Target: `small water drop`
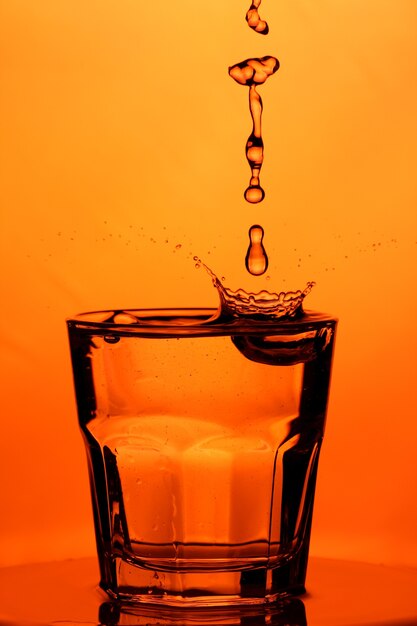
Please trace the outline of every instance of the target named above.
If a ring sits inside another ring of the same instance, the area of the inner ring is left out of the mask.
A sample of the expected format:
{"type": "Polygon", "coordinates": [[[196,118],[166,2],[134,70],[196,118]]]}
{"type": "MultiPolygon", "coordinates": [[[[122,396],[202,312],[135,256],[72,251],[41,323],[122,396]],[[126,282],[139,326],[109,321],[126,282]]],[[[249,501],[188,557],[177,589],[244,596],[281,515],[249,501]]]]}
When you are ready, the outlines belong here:
{"type": "Polygon", "coordinates": [[[263,241],[264,231],[260,225],[253,225],[249,230],[249,238],[250,242],[246,256],[245,261],[246,268],[248,272],[255,276],[258,276],[264,274],[268,266],[268,258],[262,242],[263,241]]]}
{"type": "Polygon", "coordinates": [[[115,344],[119,342],[120,341],[120,337],[115,335],[113,336],[104,336],[104,341],[107,343],[111,344],[115,344]]]}
{"type": "Polygon", "coordinates": [[[263,188],[259,185],[251,185],[245,190],[244,195],[245,200],[251,204],[255,204],[260,202],[264,200],[265,194],[263,188]]]}
{"type": "Polygon", "coordinates": [[[138,319],[134,316],[130,314],[126,313],[117,313],[114,317],[113,322],[116,324],[136,324],[138,323],[138,319]]]}

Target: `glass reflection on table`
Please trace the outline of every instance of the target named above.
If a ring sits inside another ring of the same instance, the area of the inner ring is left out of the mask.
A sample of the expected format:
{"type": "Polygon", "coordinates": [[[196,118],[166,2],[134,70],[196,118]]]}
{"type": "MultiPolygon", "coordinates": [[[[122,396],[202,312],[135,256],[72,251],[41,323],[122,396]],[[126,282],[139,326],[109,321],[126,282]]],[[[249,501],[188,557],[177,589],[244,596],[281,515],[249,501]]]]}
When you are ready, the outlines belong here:
{"type": "Polygon", "coordinates": [[[275,605],[262,608],[257,606],[249,610],[232,608],[215,611],[202,610],[166,609],[150,605],[139,608],[114,602],[97,585],[99,577],[96,557],[0,568],[0,626],[143,626],[225,626],[244,625],[309,626],[417,626],[417,569],[404,567],[388,567],[374,564],[310,557],[307,584],[307,593],[301,597],[288,598],[275,605]]]}
{"type": "Polygon", "coordinates": [[[278,602],[261,608],[257,606],[249,607],[221,607],[217,608],[181,609],[173,607],[162,608],[158,606],[140,606],[115,602],[105,602],[101,604],[99,611],[99,626],[224,626],[260,626],[264,625],[285,626],[307,626],[306,614],[304,603],[298,598],[286,598],[278,602]]]}

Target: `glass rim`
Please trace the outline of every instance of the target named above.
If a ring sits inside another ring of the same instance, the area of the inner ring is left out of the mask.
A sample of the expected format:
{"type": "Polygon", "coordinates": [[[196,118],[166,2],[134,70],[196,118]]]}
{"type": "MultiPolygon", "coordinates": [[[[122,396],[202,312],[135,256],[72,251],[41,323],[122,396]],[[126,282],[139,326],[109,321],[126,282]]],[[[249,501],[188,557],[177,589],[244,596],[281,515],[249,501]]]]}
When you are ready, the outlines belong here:
{"type": "Polygon", "coordinates": [[[163,337],[178,336],[195,336],[247,334],[253,335],[260,334],[294,334],[311,330],[316,330],[325,326],[334,327],[337,323],[337,318],[329,314],[308,310],[296,317],[276,318],[263,316],[253,317],[235,317],[219,318],[219,309],[213,308],[177,307],[179,308],[153,308],[115,309],[84,312],[66,319],[67,327],[82,332],[107,335],[163,337]]]}

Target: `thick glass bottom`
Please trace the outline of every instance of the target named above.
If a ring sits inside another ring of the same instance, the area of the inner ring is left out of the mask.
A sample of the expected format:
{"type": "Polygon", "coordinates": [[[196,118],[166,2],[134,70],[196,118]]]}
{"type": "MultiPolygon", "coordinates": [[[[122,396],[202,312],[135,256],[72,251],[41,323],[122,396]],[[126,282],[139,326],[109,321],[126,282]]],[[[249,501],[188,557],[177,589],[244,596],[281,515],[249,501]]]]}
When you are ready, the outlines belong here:
{"type": "Polygon", "coordinates": [[[187,607],[240,606],[267,605],[289,595],[298,595],[305,592],[304,585],[307,559],[306,550],[302,549],[290,559],[275,567],[259,567],[237,571],[226,570],[186,571],[171,571],[148,568],[116,557],[112,564],[113,580],[109,582],[102,581],[101,586],[111,597],[127,602],[155,605],[187,607]]]}

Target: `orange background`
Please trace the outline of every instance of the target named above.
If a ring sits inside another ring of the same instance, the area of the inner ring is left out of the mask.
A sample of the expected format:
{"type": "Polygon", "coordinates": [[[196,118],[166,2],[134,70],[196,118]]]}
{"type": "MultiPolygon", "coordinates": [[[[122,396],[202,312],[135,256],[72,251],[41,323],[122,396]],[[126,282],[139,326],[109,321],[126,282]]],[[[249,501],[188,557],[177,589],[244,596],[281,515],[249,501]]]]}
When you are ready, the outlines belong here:
{"type": "Polygon", "coordinates": [[[216,306],[216,294],[205,275],[193,269],[192,254],[200,256],[233,287],[287,289],[303,288],[308,279],[318,282],[305,306],[332,312],[340,318],[326,436],[320,467],[311,553],[391,564],[417,564],[416,533],[416,326],[417,4],[413,1],[263,1],[261,15],[270,21],[270,33],[266,38],[251,32],[243,18],[250,2],[134,1],[15,0],[0,3],[1,79],[0,120],[1,129],[2,293],[2,418],[0,565],[88,555],[95,553],[84,450],[78,431],[64,319],[79,311],[113,307],[216,306]],[[250,175],[243,148],[250,129],[246,90],[227,77],[227,67],[247,56],[277,55],[282,69],[259,89],[264,102],[265,163],[260,177],[267,195],[262,205],[250,206],[242,198],[250,175]],[[265,245],[270,256],[269,281],[247,276],[243,268],[249,226],[259,222],[265,229],[265,245]]]}

